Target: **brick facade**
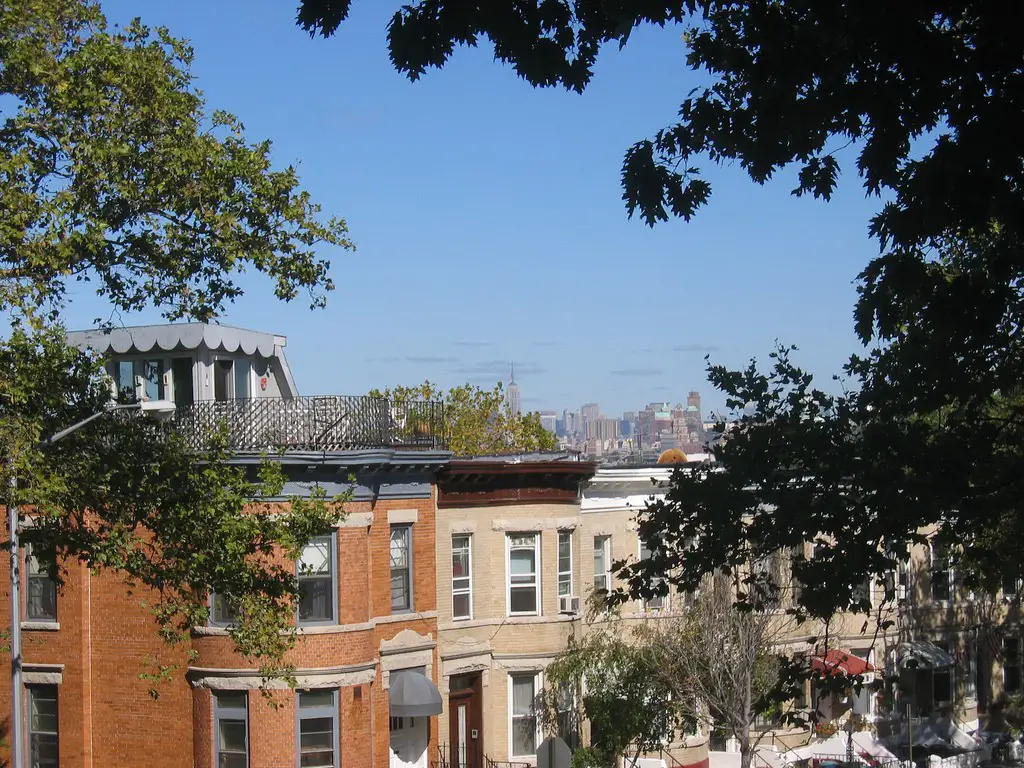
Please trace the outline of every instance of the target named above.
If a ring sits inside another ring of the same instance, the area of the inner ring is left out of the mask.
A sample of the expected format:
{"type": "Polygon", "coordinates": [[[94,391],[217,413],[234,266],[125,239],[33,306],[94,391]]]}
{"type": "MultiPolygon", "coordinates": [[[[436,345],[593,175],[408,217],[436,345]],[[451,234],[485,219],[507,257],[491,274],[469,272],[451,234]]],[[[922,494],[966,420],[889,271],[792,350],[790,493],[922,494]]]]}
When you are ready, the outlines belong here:
{"type": "MultiPolygon", "coordinates": [[[[290,690],[259,691],[260,677],[252,665],[232,651],[231,641],[223,628],[198,628],[189,648],[171,649],[159,639],[143,590],[129,590],[122,578],[110,572],[91,573],[78,563],[64,563],[64,582],[57,600],[57,624],[23,629],[23,653],[27,684],[33,679],[30,670],[58,671],[59,745],[61,768],[111,768],[144,765],[154,768],[208,767],[214,765],[214,690],[247,689],[250,768],[284,768],[296,765],[296,694],[290,690]],[[171,680],[154,683],[139,677],[150,664],[174,666],[171,680]],[[148,691],[152,686],[160,693],[155,700],[148,691]]],[[[338,625],[304,629],[286,661],[295,665],[300,687],[337,688],[340,765],[386,767],[389,762],[389,707],[387,682],[390,670],[422,666],[430,677],[436,676],[435,501],[431,482],[428,496],[349,503],[347,519],[337,528],[338,625]],[[414,612],[391,614],[389,516],[411,524],[414,612]]],[[[0,704],[5,732],[10,730],[10,667],[5,663],[0,674],[0,704]]],[[[436,752],[436,726],[430,725],[428,755],[436,752]]],[[[6,558],[0,566],[0,584],[9,584],[6,558]]]]}

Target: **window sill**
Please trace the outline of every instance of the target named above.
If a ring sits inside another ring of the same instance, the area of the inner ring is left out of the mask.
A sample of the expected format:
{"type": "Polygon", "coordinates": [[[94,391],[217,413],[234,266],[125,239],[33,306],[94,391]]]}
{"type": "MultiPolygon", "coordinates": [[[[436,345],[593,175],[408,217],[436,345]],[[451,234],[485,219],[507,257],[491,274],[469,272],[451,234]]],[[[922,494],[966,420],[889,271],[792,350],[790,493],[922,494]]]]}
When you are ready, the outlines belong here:
{"type": "Polygon", "coordinates": [[[39,621],[21,621],[21,629],[24,631],[42,631],[53,632],[61,630],[59,622],[39,621]]]}

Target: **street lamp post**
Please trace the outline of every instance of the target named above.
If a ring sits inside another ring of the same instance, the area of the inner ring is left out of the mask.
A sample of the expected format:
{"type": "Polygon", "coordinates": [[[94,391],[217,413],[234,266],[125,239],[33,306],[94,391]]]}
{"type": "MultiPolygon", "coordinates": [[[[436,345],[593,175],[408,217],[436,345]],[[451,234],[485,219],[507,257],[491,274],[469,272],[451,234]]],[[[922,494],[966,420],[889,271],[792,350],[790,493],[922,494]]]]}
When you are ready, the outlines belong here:
{"type": "MultiPolygon", "coordinates": [[[[16,503],[17,480],[12,457],[9,461],[9,497],[7,509],[8,513],[10,552],[10,636],[9,641],[11,668],[11,700],[12,768],[26,768],[25,731],[22,692],[21,613],[21,577],[20,572],[19,515],[16,503]]],[[[115,411],[137,410],[157,418],[165,418],[173,414],[176,408],[175,403],[165,400],[156,400],[125,404],[114,404],[40,441],[37,446],[44,448],[53,444],[99,418],[115,411]]]]}

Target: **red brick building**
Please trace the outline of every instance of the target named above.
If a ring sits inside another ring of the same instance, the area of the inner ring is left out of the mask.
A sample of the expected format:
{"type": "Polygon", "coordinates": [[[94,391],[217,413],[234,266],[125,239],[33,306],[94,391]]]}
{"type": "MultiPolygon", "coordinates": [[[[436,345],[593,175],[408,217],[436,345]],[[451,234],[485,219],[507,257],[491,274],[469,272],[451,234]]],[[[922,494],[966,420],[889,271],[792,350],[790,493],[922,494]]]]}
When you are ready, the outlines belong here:
{"type": "MultiPolygon", "coordinates": [[[[159,638],[144,596],[107,571],[91,575],[79,562],[64,563],[64,584],[57,595],[27,557],[22,621],[25,728],[29,767],[83,768],[212,766],[262,768],[339,766],[427,768],[437,742],[436,716],[407,716],[432,709],[432,702],[416,699],[437,695],[437,627],[435,570],[435,474],[449,459],[432,421],[433,403],[399,409],[361,398],[298,398],[283,354],[284,338],[240,329],[188,324],[69,335],[70,341],[110,356],[109,371],[119,387],[134,387],[140,396],[177,402],[180,429],[197,431],[198,425],[227,420],[240,462],[252,462],[270,443],[282,448],[288,495],[303,494],[315,482],[331,494],[349,487],[348,476],[355,476],[354,499],[330,535],[311,541],[296,570],[304,594],[297,611],[300,639],[288,659],[295,667],[298,685],[262,693],[260,673],[234,652],[226,630],[231,614],[213,598],[209,626],[195,629],[189,648],[171,651],[159,638]],[[161,666],[171,668],[169,680],[156,683],[146,675],[161,666]]],[[[0,711],[8,745],[10,729],[10,664],[0,673],[0,711]]],[[[5,560],[0,579],[9,583],[5,560]]]]}

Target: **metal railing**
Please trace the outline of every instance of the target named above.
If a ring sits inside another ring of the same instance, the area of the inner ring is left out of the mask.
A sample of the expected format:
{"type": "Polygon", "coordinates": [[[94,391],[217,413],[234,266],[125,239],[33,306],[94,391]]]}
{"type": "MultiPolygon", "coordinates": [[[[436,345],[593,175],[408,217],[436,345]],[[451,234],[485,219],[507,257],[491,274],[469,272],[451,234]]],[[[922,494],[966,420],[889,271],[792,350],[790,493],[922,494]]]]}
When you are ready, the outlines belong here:
{"type": "Polygon", "coordinates": [[[437,748],[437,757],[430,761],[431,768],[532,768],[531,763],[524,761],[496,761],[485,755],[477,755],[472,750],[462,755],[461,761],[453,755],[451,746],[447,744],[439,744],[437,748]]]}
{"type": "Polygon", "coordinates": [[[328,452],[381,447],[425,449],[443,449],[448,445],[444,406],[440,401],[420,401],[400,402],[363,396],[308,396],[291,398],[263,397],[223,401],[201,401],[179,407],[174,418],[175,427],[186,439],[191,448],[202,451],[222,429],[231,450],[245,452],[273,452],[285,450],[328,452]]]}

